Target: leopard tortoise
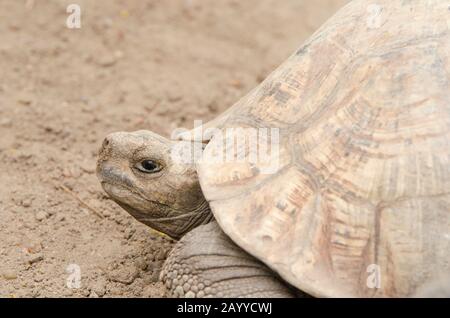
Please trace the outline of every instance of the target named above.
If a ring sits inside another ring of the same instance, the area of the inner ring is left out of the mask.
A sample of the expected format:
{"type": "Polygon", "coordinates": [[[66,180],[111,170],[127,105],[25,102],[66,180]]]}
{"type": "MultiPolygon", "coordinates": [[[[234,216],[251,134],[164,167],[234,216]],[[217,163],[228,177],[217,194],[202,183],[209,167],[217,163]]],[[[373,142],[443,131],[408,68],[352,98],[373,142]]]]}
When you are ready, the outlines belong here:
{"type": "MultiPolygon", "coordinates": [[[[306,294],[321,297],[401,297],[417,295],[429,285],[450,273],[450,12],[447,0],[398,0],[356,0],[345,6],[327,22],[263,82],[216,119],[170,140],[148,131],[113,133],[104,140],[98,162],[98,176],[105,191],[121,206],[140,221],[179,240],[165,263],[161,276],[172,296],[199,297],[215,296],[250,297],[288,297],[306,294]],[[186,156],[204,148],[193,160],[183,160],[186,156]],[[373,16],[373,5],[378,12],[373,16]]],[[[450,294],[450,283],[441,289],[450,294]]]]}

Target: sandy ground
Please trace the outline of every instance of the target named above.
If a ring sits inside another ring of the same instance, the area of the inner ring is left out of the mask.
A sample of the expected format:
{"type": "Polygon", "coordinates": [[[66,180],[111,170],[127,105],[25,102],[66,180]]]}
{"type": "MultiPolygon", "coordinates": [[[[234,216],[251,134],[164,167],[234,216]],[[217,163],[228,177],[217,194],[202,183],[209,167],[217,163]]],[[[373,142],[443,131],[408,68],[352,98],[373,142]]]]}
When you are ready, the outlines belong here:
{"type": "Polygon", "coordinates": [[[169,0],[165,1],[139,0],[60,1],[1,0],[0,8],[0,297],[164,297],[164,287],[158,281],[159,272],[167,253],[173,243],[136,221],[107,198],[100,187],[95,175],[96,154],[104,136],[111,132],[125,130],[150,129],[166,136],[176,127],[191,128],[195,119],[209,120],[253,88],[347,0],[169,0]],[[67,16],[66,5],[76,2],[81,6],[81,29],[68,29],[65,25],[67,16]]]}

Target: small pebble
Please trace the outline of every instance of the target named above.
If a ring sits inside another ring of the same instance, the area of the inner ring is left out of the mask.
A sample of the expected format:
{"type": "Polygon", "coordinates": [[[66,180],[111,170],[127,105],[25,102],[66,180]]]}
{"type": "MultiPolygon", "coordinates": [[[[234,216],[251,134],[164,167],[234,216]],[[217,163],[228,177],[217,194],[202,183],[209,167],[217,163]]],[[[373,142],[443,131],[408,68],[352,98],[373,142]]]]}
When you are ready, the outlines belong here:
{"type": "Polygon", "coordinates": [[[33,101],[33,96],[32,98],[31,94],[26,94],[25,93],[18,97],[17,102],[23,105],[27,105],[25,106],[31,105],[33,101]]]}
{"type": "Polygon", "coordinates": [[[135,229],[131,228],[127,228],[126,230],[125,228],[124,237],[124,238],[128,240],[129,239],[130,239],[135,232],[135,229]]]}
{"type": "Polygon", "coordinates": [[[91,174],[95,173],[96,169],[96,165],[91,162],[83,162],[79,164],[80,169],[89,174],[91,174]]]}
{"type": "Polygon", "coordinates": [[[57,222],[61,222],[65,220],[65,216],[61,214],[57,214],[55,218],[55,219],[57,222]]]}
{"type": "Polygon", "coordinates": [[[39,221],[41,221],[45,219],[49,216],[47,212],[43,211],[40,211],[36,213],[35,218],[39,221]]]}
{"type": "Polygon", "coordinates": [[[162,269],[164,262],[165,261],[155,261],[153,264],[153,269],[156,270],[160,271],[162,269]]]}
{"type": "Polygon", "coordinates": [[[99,298],[99,294],[98,296],[97,294],[95,291],[91,291],[89,295],[89,298],[99,298]]]}
{"type": "Polygon", "coordinates": [[[113,272],[109,274],[108,278],[112,281],[124,284],[130,284],[139,276],[139,272],[137,268],[133,266],[129,267],[123,268],[122,269],[118,269],[113,272]]]}
{"type": "Polygon", "coordinates": [[[31,205],[31,200],[29,199],[24,199],[21,201],[21,205],[24,207],[30,207],[31,205]]]}
{"type": "Polygon", "coordinates": [[[107,55],[102,57],[98,60],[98,64],[103,67],[109,67],[115,65],[117,61],[116,57],[112,55],[107,55]]]}
{"type": "Polygon", "coordinates": [[[155,261],[155,255],[153,254],[148,254],[147,257],[146,257],[149,262],[155,261]]]}
{"type": "Polygon", "coordinates": [[[16,277],[18,277],[16,272],[12,270],[7,270],[2,273],[2,277],[7,280],[13,280],[18,278],[16,277]]]}
{"type": "Polygon", "coordinates": [[[44,278],[43,276],[36,276],[35,278],[34,276],[34,281],[40,283],[38,282],[42,282],[44,278]]]}
{"type": "Polygon", "coordinates": [[[84,296],[87,297],[90,295],[90,290],[86,289],[83,289],[79,290],[79,293],[84,296]]]}
{"type": "Polygon", "coordinates": [[[94,284],[91,288],[92,292],[96,293],[97,295],[101,297],[105,295],[106,291],[106,282],[103,280],[99,280],[94,283],[94,284]]]}
{"type": "Polygon", "coordinates": [[[163,249],[161,249],[156,255],[156,260],[165,260],[167,255],[167,252],[163,249]]]}
{"type": "Polygon", "coordinates": [[[138,258],[135,262],[136,267],[140,269],[141,270],[146,270],[148,266],[148,264],[144,258],[140,257],[141,258],[138,258]]]}
{"type": "Polygon", "coordinates": [[[151,278],[151,282],[155,283],[159,281],[160,280],[159,277],[160,276],[158,271],[154,271],[152,274],[151,278]]]}
{"type": "Polygon", "coordinates": [[[42,254],[37,254],[35,255],[34,255],[28,259],[28,263],[31,264],[32,264],[42,261],[44,258],[42,254]]]}

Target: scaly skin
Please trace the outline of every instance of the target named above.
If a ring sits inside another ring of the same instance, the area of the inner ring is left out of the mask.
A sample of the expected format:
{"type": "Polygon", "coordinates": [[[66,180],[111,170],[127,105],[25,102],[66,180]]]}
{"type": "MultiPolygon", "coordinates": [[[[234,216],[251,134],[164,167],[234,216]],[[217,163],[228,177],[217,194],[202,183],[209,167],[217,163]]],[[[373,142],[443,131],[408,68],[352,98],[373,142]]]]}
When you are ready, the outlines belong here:
{"type": "Polygon", "coordinates": [[[197,227],[181,239],[170,254],[161,273],[161,278],[172,297],[261,297],[265,298],[282,297],[294,297],[294,292],[283,282],[265,265],[244,251],[235,244],[225,235],[215,221],[211,223],[197,227]]]}

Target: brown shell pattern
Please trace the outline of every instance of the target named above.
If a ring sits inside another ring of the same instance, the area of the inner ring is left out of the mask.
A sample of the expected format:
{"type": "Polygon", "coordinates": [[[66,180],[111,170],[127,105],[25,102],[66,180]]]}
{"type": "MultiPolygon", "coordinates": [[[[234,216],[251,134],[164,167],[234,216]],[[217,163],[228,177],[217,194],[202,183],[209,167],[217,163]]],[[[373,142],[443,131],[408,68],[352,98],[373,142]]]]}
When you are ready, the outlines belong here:
{"type": "Polygon", "coordinates": [[[198,167],[201,186],[216,218],[224,230],[238,245],[264,262],[294,286],[315,296],[368,296],[381,297],[411,296],[423,283],[450,271],[450,13],[448,0],[384,0],[370,1],[354,1],[342,9],[309,39],[302,47],[255,89],[233,106],[222,128],[279,128],[279,156],[276,170],[271,173],[262,173],[269,162],[255,163],[211,162],[210,158],[219,150],[225,152],[228,148],[217,148],[226,138],[218,135],[213,137],[204,152],[204,159],[198,167]]]}

